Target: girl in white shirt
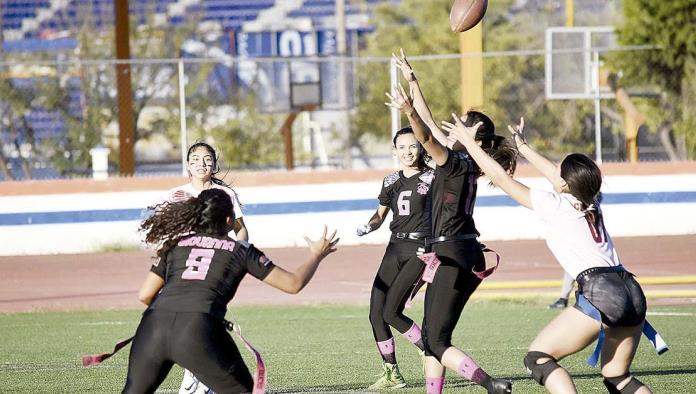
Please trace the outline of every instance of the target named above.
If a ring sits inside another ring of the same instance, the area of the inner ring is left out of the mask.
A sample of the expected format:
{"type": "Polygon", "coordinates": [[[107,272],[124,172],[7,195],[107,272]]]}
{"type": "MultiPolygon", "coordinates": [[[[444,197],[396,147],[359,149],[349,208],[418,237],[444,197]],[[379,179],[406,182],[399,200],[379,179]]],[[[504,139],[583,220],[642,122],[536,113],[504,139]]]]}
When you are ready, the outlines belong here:
{"type": "MultiPolygon", "coordinates": [[[[243,220],[243,216],[238,197],[235,191],[221,179],[215,176],[219,171],[218,156],[214,148],[207,143],[200,141],[191,145],[187,152],[187,168],[191,182],[168,190],[167,200],[171,202],[183,201],[197,196],[205,189],[221,189],[229,195],[232,202],[235,218],[233,229],[237,240],[248,241],[249,237],[248,232],[243,220]]],[[[214,394],[188,370],[185,368],[183,379],[179,390],[179,394],[214,394]]]]}
{"type": "Polygon", "coordinates": [[[248,232],[243,220],[243,215],[237,194],[232,188],[221,179],[215,176],[219,171],[217,154],[214,148],[210,145],[204,142],[199,141],[190,146],[187,153],[187,170],[189,174],[190,182],[186,184],[173,188],[169,190],[166,199],[171,202],[181,201],[190,198],[198,196],[202,190],[215,188],[224,190],[230,197],[233,203],[235,216],[234,230],[237,240],[249,241],[248,232]]]}
{"type": "Polygon", "coordinates": [[[581,154],[570,154],[557,166],[531,149],[522,135],[524,120],[515,128],[508,126],[514,137],[520,153],[554,185],[554,192],[530,189],[509,176],[503,168],[480,148],[473,137],[480,124],[469,127],[465,126],[463,120],[453,114],[454,123],[443,122],[443,128],[460,141],[491,181],[522,205],[533,210],[545,224],[547,245],[566,272],[578,281],[578,301],[574,308],[567,308],[540,332],[530,346],[524,361],[529,373],[551,393],[573,393],[577,392],[569,373],[556,362],[567,356],[579,352],[599,337],[606,336],[601,351],[601,364],[604,383],[610,394],[651,393],[650,389],[630,374],[629,369],[636,350],[645,321],[646,304],[643,292],[633,275],[624,270],[612,242],[603,224],[602,214],[598,201],[602,179],[600,170],[590,158],[581,154]]]}

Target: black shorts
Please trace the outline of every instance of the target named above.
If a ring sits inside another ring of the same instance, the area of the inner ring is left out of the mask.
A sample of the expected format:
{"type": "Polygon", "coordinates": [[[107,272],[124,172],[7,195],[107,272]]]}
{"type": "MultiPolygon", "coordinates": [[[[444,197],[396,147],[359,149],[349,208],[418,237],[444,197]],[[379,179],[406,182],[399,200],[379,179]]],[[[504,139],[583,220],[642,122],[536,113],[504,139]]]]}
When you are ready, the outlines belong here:
{"type": "Polygon", "coordinates": [[[223,321],[209,314],[194,312],[176,312],[158,309],[148,309],[144,313],[132,344],[129,360],[127,381],[123,393],[153,393],[165,378],[175,363],[189,370],[206,385],[218,393],[251,393],[253,388],[253,380],[235,344],[226,329],[223,321]]]}
{"type": "MultiPolygon", "coordinates": [[[[619,267],[594,267],[580,273],[577,278],[578,292],[584,295],[590,303],[598,309],[602,318],[602,322],[608,326],[632,327],[641,323],[645,320],[647,306],[645,297],[642,289],[631,273],[619,267]]],[[[574,307],[582,311],[576,302],[574,307]]]]}

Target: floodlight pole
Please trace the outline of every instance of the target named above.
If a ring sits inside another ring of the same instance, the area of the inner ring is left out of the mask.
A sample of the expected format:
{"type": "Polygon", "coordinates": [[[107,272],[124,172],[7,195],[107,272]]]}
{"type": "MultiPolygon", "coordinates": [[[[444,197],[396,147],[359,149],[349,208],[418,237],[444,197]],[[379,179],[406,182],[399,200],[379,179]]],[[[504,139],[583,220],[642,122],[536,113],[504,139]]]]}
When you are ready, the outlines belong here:
{"type": "Polygon", "coordinates": [[[336,31],[336,46],[339,63],[338,64],[338,92],[340,105],[344,107],[344,123],[342,126],[345,131],[345,138],[344,167],[348,169],[352,168],[352,143],[350,121],[348,101],[346,64],[347,46],[346,18],[345,11],[345,0],[336,0],[335,5],[336,31]]]}
{"type": "MultiPolygon", "coordinates": [[[[133,111],[133,100],[130,63],[126,62],[118,62],[116,66],[118,113],[119,129],[119,166],[121,175],[133,175],[135,171],[134,148],[135,140],[135,121],[133,111]]],[[[116,56],[118,60],[125,61],[130,61],[129,35],[128,0],[114,0],[115,36],[116,56]]]]}
{"type": "Polygon", "coordinates": [[[186,164],[187,160],[187,149],[188,139],[187,134],[186,111],[185,86],[184,63],[181,57],[178,62],[178,89],[179,95],[180,117],[180,139],[181,151],[182,173],[183,176],[188,176],[186,164]]]}
{"type": "Polygon", "coordinates": [[[594,100],[595,118],[595,148],[596,164],[602,164],[602,151],[601,128],[601,107],[600,105],[601,101],[599,81],[600,78],[599,71],[600,66],[599,61],[599,52],[594,50],[593,57],[593,66],[595,73],[594,90],[595,96],[594,100]]]}

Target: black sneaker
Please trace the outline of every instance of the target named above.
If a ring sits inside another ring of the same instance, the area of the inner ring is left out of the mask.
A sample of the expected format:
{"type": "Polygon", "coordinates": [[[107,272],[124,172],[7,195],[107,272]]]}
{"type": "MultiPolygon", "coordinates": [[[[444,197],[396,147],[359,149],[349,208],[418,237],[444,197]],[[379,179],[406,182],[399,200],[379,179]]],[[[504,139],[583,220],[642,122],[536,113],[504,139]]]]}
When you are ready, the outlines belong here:
{"type": "Polygon", "coordinates": [[[549,305],[548,307],[552,309],[562,309],[566,308],[568,303],[568,299],[564,298],[559,298],[559,299],[549,305]]]}
{"type": "Polygon", "coordinates": [[[508,380],[502,379],[497,379],[493,378],[490,389],[488,394],[508,394],[512,393],[512,382],[508,380]]]}

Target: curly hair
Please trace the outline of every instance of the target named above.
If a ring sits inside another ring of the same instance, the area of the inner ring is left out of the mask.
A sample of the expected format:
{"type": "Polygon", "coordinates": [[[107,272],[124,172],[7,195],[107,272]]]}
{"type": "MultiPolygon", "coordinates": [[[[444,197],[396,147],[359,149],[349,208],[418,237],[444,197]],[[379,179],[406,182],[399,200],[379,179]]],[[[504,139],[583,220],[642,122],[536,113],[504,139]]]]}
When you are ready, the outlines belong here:
{"type": "Polygon", "coordinates": [[[145,232],[145,242],[156,245],[162,245],[158,248],[157,255],[161,258],[166,258],[167,253],[173,248],[181,237],[194,233],[217,235],[225,235],[229,231],[228,218],[233,222],[235,218],[232,202],[228,194],[220,189],[208,189],[201,192],[198,197],[178,202],[165,202],[148,208],[155,212],[140,224],[139,231],[145,232]]]}

